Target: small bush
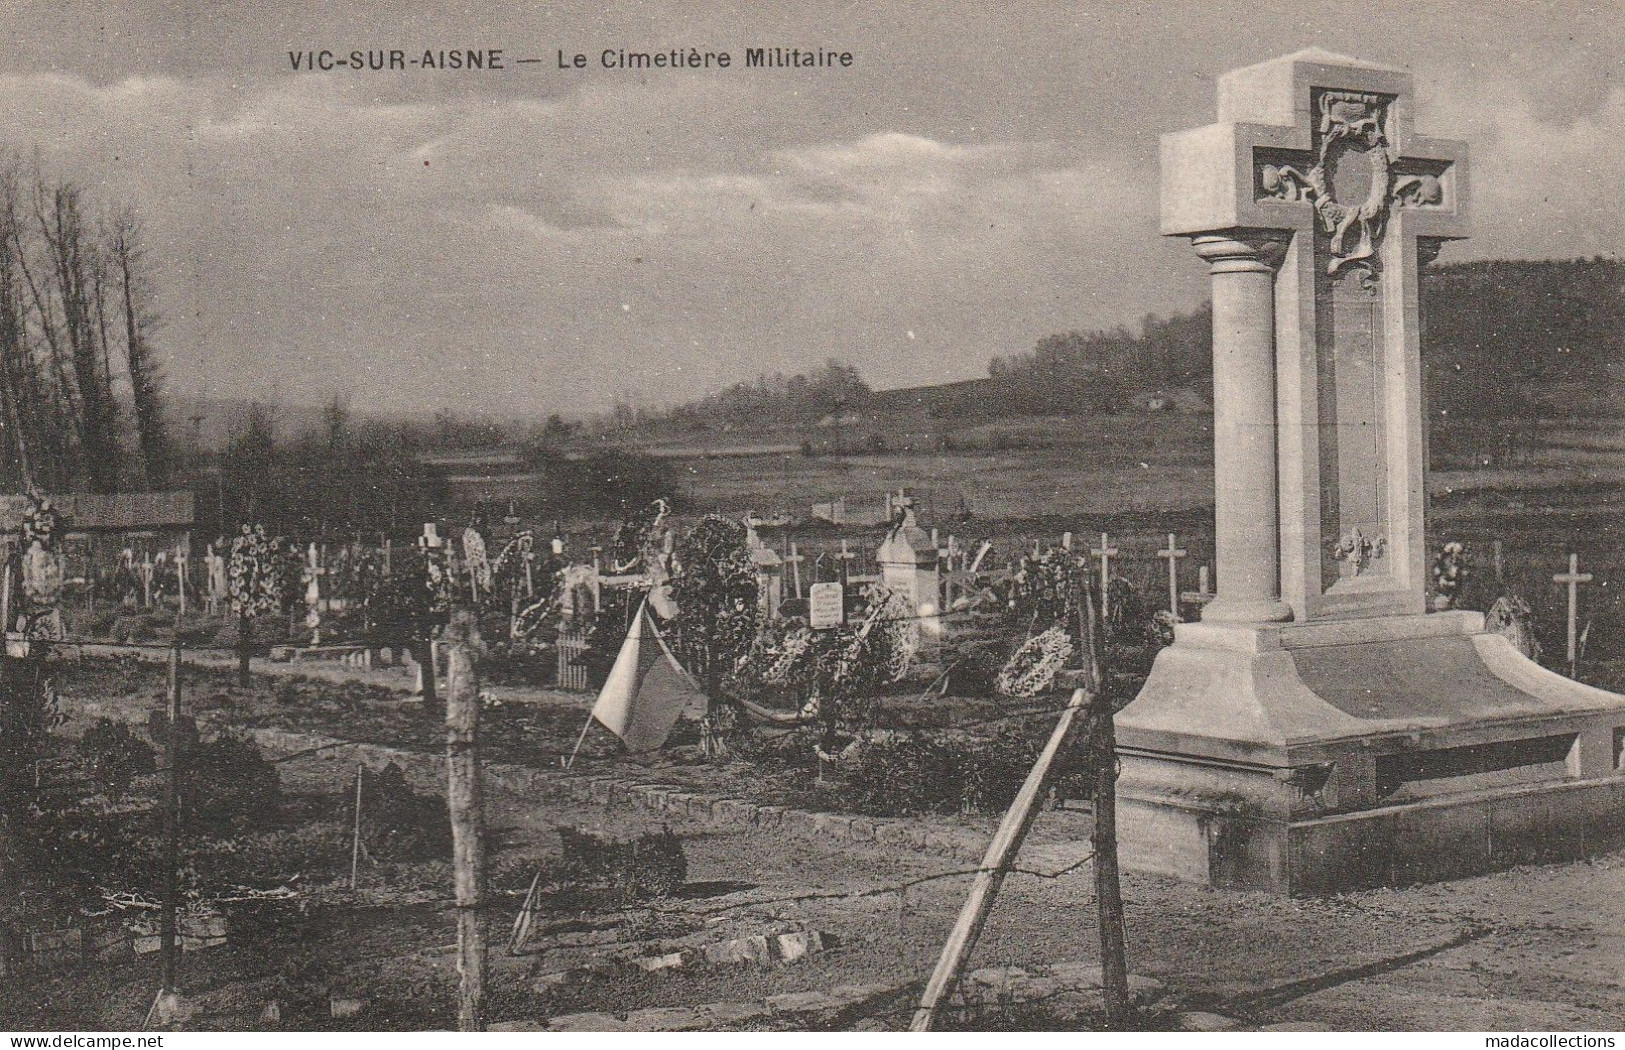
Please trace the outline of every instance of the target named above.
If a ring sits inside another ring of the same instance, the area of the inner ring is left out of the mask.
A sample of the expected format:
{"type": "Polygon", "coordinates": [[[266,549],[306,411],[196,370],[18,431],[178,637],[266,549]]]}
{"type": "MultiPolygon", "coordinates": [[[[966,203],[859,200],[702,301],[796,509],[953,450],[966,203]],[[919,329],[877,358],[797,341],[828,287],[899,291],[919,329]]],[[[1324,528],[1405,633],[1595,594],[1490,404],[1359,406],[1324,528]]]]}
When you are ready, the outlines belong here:
{"type": "MultiPolygon", "coordinates": [[[[992,737],[979,738],[951,731],[914,733],[874,742],[856,760],[839,794],[840,809],[876,816],[903,816],[927,814],[1000,814],[1009,807],[1044,746],[1054,724],[1046,720],[1007,726],[992,737]]],[[[1071,750],[1059,756],[1050,781],[1059,797],[1088,798],[1086,750],[1081,739],[1076,739],[1071,750]]]]}
{"type": "Polygon", "coordinates": [[[561,890],[596,889],[606,891],[615,902],[623,906],[638,901],[668,897],[687,882],[687,862],[681,840],[666,827],[659,832],[642,834],[628,840],[618,840],[581,829],[560,827],[562,855],[555,873],[555,881],[561,890]]]}
{"type": "Polygon", "coordinates": [[[76,751],[94,790],[117,802],[124,797],[137,777],[149,775],[156,771],[155,753],[151,745],[134,734],[128,725],[104,717],[98,720],[79,740],[76,751]]]}
{"type": "Polygon", "coordinates": [[[181,799],[183,815],[188,827],[202,834],[230,835],[247,827],[275,819],[281,808],[282,796],[279,775],[275,766],[266,761],[255,742],[223,732],[214,740],[196,745],[186,750],[181,780],[181,799]]]}
{"type": "Polygon", "coordinates": [[[370,854],[380,861],[398,861],[443,858],[450,855],[452,838],[449,814],[446,803],[440,796],[421,794],[412,789],[399,765],[392,762],[376,773],[364,772],[362,786],[362,838],[370,854]]]}

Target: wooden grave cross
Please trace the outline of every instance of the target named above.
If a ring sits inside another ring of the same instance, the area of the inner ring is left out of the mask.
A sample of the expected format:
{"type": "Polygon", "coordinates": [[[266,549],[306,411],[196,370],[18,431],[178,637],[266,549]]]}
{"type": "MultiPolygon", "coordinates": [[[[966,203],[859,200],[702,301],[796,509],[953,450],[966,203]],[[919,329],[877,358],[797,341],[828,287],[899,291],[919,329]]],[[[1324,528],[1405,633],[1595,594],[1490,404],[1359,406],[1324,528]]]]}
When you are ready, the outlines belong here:
{"type": "Polygon", "coordinates": [[[841,580],[843,586],[849,582],[850,572],[850,562],[858,556],[849,550],[847,540],[843,538],[841,542],[840,551],[837,557],[841,560],[840,570],[841,580]]]}
{"type": "Polygon", "coordinates": [[[1189,554],[1186,550],[1177,546],[1176,534],[1169,533],[1167,547],[1158,551],[1157,554],[1168,561],[1168,574],[1170,610],[1177,622],[1179,618],[1178,562],[1189,554]]]}
{"type": "Polygon", "coordinates": [[[1091,548],[1090,554],[1099,558],[1100,562],[1100,600],[1102,621],[1110,617],[1109,583],[1110,579],[1110,560],[1119,554],[1119,548],[1110,544],[1108,534],[1103,531],[1100,535],[1100,544],[1098,548],[1091,548]]]}
{"type": "Polygon", "coordinates": [[[798,553],[797,545],[793,541],[789,545],[789,554],[780,559],[791,567],[794,594],[797,599],[801,599],[803,595],[800,565],[806,558],[798,553]]]}
{"type": "Polygon", "coordinates": [[[145,554],[140,570],[143,592],[143,608],[150,608],[152,604],[152,585],[154,573],[154,565],[150,551],[145,554]]]}
{"type": "Polygon", "coordinates": [[[1569,677],[1577,678],[1577,643],[1578,587],[1582,584],[1592,582],[1594,576],[1590,573],[1580,573],[1578,569],[1578,554],[1570,553],[1568,572],[1554,575],[1553,582],[1567,585],[1567,648],[1566,653],[1569,666],[1569,677]]]}

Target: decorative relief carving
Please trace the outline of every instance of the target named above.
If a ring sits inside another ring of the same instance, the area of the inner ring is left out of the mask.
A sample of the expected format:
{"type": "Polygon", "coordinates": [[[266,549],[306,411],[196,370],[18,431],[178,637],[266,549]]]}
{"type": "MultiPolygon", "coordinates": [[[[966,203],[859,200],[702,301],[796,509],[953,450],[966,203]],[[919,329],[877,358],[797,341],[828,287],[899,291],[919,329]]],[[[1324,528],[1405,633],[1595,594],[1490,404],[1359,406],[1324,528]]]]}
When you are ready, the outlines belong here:
{"type": "Polygon", "coordinates": [[[1437,207],[1443,204],[1444,190],[1439,174],[1396,174],[1397,151],[1390,147],[1386,132],[1389,98],[1375,93],[1327,90],[1318,95],[1319,120],[1316,162],[1305,171],[1289,163],[1274,161],[1262,164],[1258,172],[1259,199],[1289,202],[1306,201],[1313,206],[1322,229],[1329,237],[1328,273],[1335,276],[1346,267],[1357,267],[1369,283],[1381,265],[1376,251],[1392,207],[1437,207]],[[1356,204],[1339,200],[1333,184],[1340,164],[1362,155],[1370,170],[1365,198],[1356,204]]]}
{"type": "Polygon", "coordinates": [[[1386,539],[1380,536],[1373,538],[1366,537],[1362,529],[1356,527],[1352,532],[1332,545],[1330,552],[1333,560],[1347,562],[1351,567],[1353,576],[1359,576],[1370,562],[1382,556],[1386,550],[1386,539]]]}

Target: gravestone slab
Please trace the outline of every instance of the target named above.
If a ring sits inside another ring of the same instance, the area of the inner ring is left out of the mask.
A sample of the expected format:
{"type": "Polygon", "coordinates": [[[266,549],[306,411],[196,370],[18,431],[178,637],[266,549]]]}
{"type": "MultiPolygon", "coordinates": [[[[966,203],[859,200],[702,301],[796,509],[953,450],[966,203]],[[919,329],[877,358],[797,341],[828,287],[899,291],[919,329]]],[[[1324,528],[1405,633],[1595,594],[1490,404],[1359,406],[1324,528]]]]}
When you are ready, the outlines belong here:
{"type": "Polygon", "coordinates": [[[1188,238],[1211,269],[1213,293],[1217,588],[1197,624],[1180,624],[1136,699],[1119,714],[1121,831],[1125,864],[1216,885],[1304,893],[1448,877],[1625,843],[1625,778],[1619,774],[1625,698],[1562,678],[1529,660],[1471,611],[1425,612],[1424,490],[1418,274],[1447,241],[1468,235],[1470,203],[1465,144],[1416,134],[1409,74],[1312,49],[1224,75],[1218,85],[1219,123],[1163,138],[1163,233],[1188,238]]]}

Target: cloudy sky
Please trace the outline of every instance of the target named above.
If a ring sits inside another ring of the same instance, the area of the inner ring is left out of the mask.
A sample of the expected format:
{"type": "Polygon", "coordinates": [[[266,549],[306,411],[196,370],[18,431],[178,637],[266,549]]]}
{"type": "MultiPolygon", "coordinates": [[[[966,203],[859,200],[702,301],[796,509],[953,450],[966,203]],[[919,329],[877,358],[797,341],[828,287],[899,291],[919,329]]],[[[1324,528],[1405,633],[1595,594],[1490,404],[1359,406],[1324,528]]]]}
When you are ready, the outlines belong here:
{"type": "Polygon", "coordinates": [[[619,394],[657,403],[707,392],[736,379],[842,357],[879,387],[969,377],[1054,330],[1109,326],[1193,306],[1205,292],[1205,270],[1186,245],[1156,236],[1158,134],[1212,121],[1216,74],[1312,44],[1407,69],[1417,76],[1421,130],[1471,142],[1478,235],[1445,258],[1614,255],[1625,242],[1625,7],[1615,2],[1211,2],[710,4],[686,2],[469,4],[205,3],[200,0],[0,0],[12,45],[0,53],[0,143],[86,184],[100,200],[134,202],[146,221],[160,273],[169,377],[177,390],[208,397],[273,396],[309,404],[343,391],[360,407],[508,412],[600,410],[619,394]],[[509,70],[294,73],[289,50],[503,48],[509,70]],[[732,51],[730,71],[621,71],[596,68],[602,49],[732,51]],[[743,49],[771,45],[853,51],[850,69],[744,70],[743,49]],[[558,70],[556,51],[589,55],[587,70],[558,70]]]}

